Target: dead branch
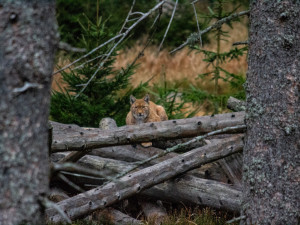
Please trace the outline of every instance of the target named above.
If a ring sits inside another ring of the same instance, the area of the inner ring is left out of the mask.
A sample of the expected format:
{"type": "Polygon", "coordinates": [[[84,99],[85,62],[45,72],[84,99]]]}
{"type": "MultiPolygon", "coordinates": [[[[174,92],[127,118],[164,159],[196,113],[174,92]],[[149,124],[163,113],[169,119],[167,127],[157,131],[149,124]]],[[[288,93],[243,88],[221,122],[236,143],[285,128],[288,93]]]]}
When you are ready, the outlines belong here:
{"type": "Polygon", "coordinates": [[[80,48],[74,47],[69,44],[65,42],[61,42],[63,41],[59,42],[58,48],[61,50],[63,50],[71,52],[77,52],[82,53],[88,51],[84,48],[80,48]]]}
{"type": "MultiPolygon", "coordinates": [[[[183,154],[150,167],[144,169],[133,173],[121,178],[118,182],[111,182],[101,187],[99,187],[75,196],[71,198],[58,203],[57,205],[72,219],[74,219],[99,209],[104,208],[118,201],[129,197],[139,192],[178,175],[202,165],[233,154],[242,150],[243,146],[242,136],[236,137],[216,142],[183,154]]],[[[53,209],[47,209],[46,213],[50,221],[56,222],[63,221],[63,218],[53,209]]]]}

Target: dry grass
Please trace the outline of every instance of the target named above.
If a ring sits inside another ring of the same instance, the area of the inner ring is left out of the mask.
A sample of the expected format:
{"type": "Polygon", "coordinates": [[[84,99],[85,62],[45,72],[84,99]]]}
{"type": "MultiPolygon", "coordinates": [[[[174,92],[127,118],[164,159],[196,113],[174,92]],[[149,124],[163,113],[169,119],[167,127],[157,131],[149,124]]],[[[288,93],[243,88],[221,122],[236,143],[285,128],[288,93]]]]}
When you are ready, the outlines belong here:
{"type": "MultiPolygon", "coordinates": [[[[198,74],[207,72],[211,69],[207,67],[207,63],[203,61],[204,57],[201,53],[199,54],[194,51],[191,53],[187,47],[173,55],[170,55],[166,49],[163,50],[159,53],[157,53],[158,46],[151,46],[146,49],[143,57],[138,60],[139,66],[132,78],[132,84],[137,86],[140,82],[144,82],[154,76],[154,79],[150,82],[155,83],[161,81],[164,73],[166,74],[166,80],[170,82],[180,81],[187,78],[187,82],[198,86],[207,90],[213,88],[213,82],[209,81],[209,79],[205,80],[197,80],[198,74]]],[[[221,42],[222,51],[228,51],[234,42],[247,40],[248,35],[248,31],[246,26],[240,23],[235,24],[234,30],[230,31],[230,36],[227,42],[223,41],[221,42]]],[[[144,45],[137,44],[131,48],[121,51],[117,57],[115,65],[116,68],[121,68],[132,62],[137,55],[142,49],[144,45]]],[[[233,60],[223,66],[225,70],[227,70],[232,73],[239,74],[246,74],[247,66],[246,56],[242,56],[240,60],[233,60]]],[[[216,41],[212,39],[211,44],[204,46],[204,50],[215,51],[216,49],[216,41]]],[[[229,31],[229,27],[225,28],[229,31]]]]}

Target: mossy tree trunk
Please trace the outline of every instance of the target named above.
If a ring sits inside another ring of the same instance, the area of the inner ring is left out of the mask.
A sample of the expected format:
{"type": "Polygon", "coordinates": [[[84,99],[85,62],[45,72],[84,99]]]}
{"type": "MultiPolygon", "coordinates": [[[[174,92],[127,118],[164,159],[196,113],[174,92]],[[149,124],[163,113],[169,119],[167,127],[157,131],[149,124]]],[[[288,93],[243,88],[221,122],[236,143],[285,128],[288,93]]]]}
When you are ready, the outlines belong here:
{"type": "Polygon", "coordinates": [[[299,123],[299,91],[300,57],[299,53],[300,45],[300,1],[287,0],[283,1],[269,1],[259,0],[251,2],[249,51],[247,83],[247,109],[246,114],[247,134],[244,151],[244,166],[243,170],[244,190],[242,214],[246,217],[240,224],[297,224],[299,217],[299,192],[300,188],[299,181],[300,134],[299,123]]]}
{"type": "Polygon", "coordinates": [[[41,197],[46,195],[48,188],[48,126],[47,128],[50,94],[51,76],[53,67],[55,48],[58,40],[55,13],[55,1],[51,0],[44,1],[1,0],[0,5],[0,224],[44,224],[43,208],[41,202],[41,197]]]}

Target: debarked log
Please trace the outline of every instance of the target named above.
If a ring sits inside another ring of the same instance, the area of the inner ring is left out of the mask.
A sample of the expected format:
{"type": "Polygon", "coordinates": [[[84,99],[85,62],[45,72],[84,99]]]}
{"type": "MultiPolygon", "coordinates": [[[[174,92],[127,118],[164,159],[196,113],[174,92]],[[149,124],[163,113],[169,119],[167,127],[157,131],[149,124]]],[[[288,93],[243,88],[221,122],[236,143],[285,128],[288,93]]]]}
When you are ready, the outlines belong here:
{"type": "MultiPolygon", "coordinates": [[[[123,145],[153,141],[157,141],[189,137],[193,137],[216,130],[220,129],[244,124],[245,112],[232,113],[220,114],[212,116],[206,116],[175,120],[171,120],[159,122],[149,123],[138,125],[125,126],[108,130],[102,130],[98,128],[83,128],[76,125],[72,125],[60,124],[55,122],[51,122],[53,129],[53,139],[51,147],[51,152],[70,151],[86,151],[91,149],[110,146],[123,145]]],[[[235,131],[239,132],[240,130],[235,131]]]]}
{"type": "MultiPolygon", "coordinates": [[[[58,203],[57,205],[72,219],[75,219],[81,216],[83,216],[98,209],[102,209],[116,202],[129,197],[144,190],[178,175],[205,164],[233,154],[242,151],[243,147],[243,135],[239,135],[239,136],[222,140],[223,141],[217,141],[205,146],[196,149],[165,161],[125,176],[114,182],[110,182],[104,186],[95,188],[58,203]]],[[[47,208],[46,213],[49,220],[55,222],[63,221],[62,216],[56,212],[55,208],[47,208]]]]}

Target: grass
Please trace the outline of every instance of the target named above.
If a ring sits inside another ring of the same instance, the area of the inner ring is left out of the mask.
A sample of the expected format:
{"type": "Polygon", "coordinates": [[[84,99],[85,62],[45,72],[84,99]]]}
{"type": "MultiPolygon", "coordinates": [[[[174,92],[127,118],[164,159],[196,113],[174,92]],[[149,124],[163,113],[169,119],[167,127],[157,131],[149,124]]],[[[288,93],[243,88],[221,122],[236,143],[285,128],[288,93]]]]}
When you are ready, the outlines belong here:
{"type": "MultiPolygon", "coordinates": [[[[193,209],[189,208],[182,208],[178,210],[175,209],[168,212],[168,216],[162,221],[161,225],[225,225],[228,220],[232,219],[232,215],[226,212],[220,211],[216,211],[209,208],[202,208],[204,209],[196,208],[193,209]]],[[[108,218],[102,218],[97,217],[97,220],[79,220],[72,222],[72,225],[114,225],[108,218]]],[[[141,220],[143,225],[155,225],[155,221],[153,220],[148,221],[142,218],[141,220]]],[[[65,223],[47,223],[47,225],[62,225],[65,223]]],[[[233,225],[239,225],[238,221],[230,224],[233,225]]]]}

